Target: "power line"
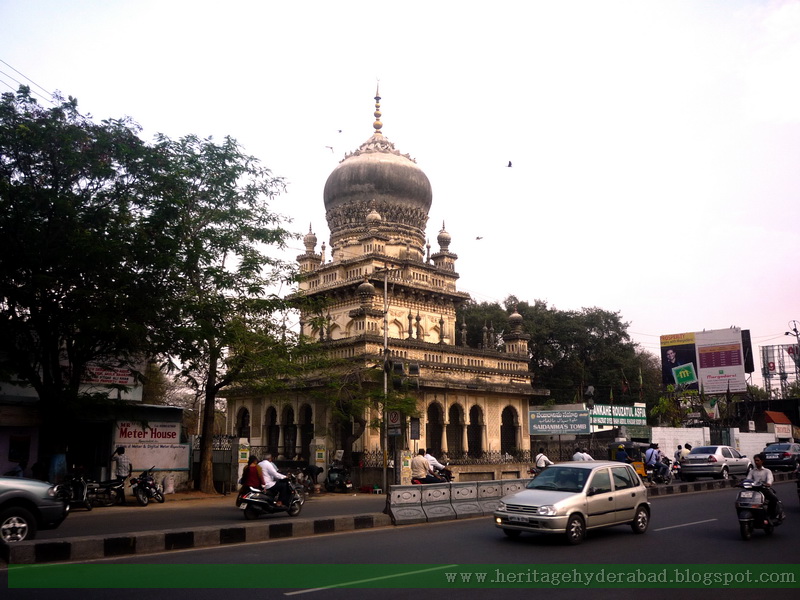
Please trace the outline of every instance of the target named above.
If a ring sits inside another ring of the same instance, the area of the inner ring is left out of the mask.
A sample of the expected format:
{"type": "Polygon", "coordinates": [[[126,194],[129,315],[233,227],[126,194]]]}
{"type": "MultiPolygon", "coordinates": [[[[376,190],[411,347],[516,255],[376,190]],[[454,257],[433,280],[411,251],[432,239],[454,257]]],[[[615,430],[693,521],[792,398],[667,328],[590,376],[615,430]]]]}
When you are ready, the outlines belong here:
{"type": "MultiPolygon", "coordinates": [[[[5,61],[0,58],[0,63],[4,64],[29,82],[43,91],[47,96],[41,94],[35,90],[31,89],[32,92],[44,100],[51,103],[53,94],[5,61]]],[[[0,73],[20,85],[24,85],[24,84],[7,73],[1,70],[0,73]]],[[[13,89],[11,85],[6,82],[2,82],[4,83],[13,89]]]]}

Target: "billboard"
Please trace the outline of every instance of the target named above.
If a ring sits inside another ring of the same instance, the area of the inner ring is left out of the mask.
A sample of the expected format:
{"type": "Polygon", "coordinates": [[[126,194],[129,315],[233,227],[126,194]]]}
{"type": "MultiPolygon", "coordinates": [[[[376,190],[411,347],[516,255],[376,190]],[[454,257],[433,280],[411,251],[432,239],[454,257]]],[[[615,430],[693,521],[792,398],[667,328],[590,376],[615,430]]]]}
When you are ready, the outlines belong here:
{"type": "Polygon", "coordinates": [[[665,385],[678,385],[686,389],[702,390],[706,394],[723,394],[729,391],[734,393],[746,391],[744,351],[742,341],[741,328],[730,328],[720,330],[664,335],[660,337],[662,360],[662,380],[665,385]]]}

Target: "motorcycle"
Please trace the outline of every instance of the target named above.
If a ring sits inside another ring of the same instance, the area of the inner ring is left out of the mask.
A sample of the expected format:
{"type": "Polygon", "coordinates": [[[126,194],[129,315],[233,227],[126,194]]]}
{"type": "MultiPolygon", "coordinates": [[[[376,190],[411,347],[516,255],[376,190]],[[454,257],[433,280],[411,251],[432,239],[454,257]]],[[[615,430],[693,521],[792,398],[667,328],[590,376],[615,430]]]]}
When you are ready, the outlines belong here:
{"type": "Polygon", "coordinates": [[[92,504],[98,506],[111,506],[120,502],[123,496],[123,492],[124,480],[119,480],[115,479],[100,482],[92,481],[86,481],[86,487],[87,501],[92,504]]]}
{"type": "Polygon", "coordinates": [[[785,517],[780,500],[776,500],[775,516],[769,514],[768,503],[763,484],[747,479],[736,485],[743,489],[738,493],[735,504],[740,526],[740,532],[742,539],[746,541],[751,539],[754,529],[763,529],[766,535],[772,535],[775,527],[781,525],[785,517]]]}
{"type": "Polygon", "coordinates": [[[340,465],[331,465],[328,470],[326,477],[323,483],[327,492],[341,492],[346,493],[352,490],[353,486],[348,469],[340,465]]]}
{"type": "Polygon", "coordinates": [[[672,483],[672,479],[673,477],[671,465],[672,461],[666,457],[662,457],[661,462],[667,467],[666,474],[656,473],[654,467],[651,465],[645,465],[646,477],[652,484],[658,484],[662,483],[668,485],[672,483]]]}
{"type": "Polygon", "coordinates": [[[164,503],[165,499],[160,485],[157,484],[152,474],[155,465],[149,469],[144,471],[137,477],[131,475],[130,483],[133,493],[139,505],[146,507],[151,499],[155,500],[160,503],[164,503]]]}
{"type": "Polygon", "coordinates": [[[680,461],[673,461],[671,469],[672,479],[675,480],[681,480],[681,465],[680,461]]]}
{"type": "Polygon", "coordinates": [[[242,491],[237,500],[237,505],[244,513],[246,520],[252,520],[257,518],[263,514],[273,514],[281,512],[286,512],[290,517],[294,517],[300,514],[303,502],[302,494],[298,490],[294,476],[290,475],[286,477],[291,493],[291,499],[288,505],[277,506],[274,494],[268,490],[264,491],[258,488],[250,487],[242,491]]]}

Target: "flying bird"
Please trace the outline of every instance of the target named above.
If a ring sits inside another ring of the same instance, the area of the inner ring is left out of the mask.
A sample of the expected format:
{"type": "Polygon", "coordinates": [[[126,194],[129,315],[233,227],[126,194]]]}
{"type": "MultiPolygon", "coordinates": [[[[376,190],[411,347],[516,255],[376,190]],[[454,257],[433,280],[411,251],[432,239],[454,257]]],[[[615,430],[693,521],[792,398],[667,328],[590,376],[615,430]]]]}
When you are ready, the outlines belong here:
{"type": "Polygon", "coordinates": [[[332,153],[334,152],[334,148],[331,146],[325,146],[325,148],[330,149],[332,153]]]}
{"type": "Polygon", "coordinates": [[[512,163],[513,162],[509,161],[507,167],[512,167],[512,163]]]}
{"type": "Polygon", "coordinates": [[[483,238],[482,236],[478,236],[474,239],[478,240],[482,240],[483,238]]]}

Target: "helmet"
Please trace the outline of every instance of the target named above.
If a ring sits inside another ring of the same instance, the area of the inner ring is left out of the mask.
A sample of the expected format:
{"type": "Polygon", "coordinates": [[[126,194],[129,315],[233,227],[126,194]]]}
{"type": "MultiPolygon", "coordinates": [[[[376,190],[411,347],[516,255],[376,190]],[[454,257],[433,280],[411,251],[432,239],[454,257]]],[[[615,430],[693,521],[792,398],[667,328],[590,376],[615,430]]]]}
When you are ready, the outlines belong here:
{"type": "Polygon", "coordinates": [[[618,445],[618,449],[624,449],[624,445],[623,444],[619,444],[621,445],[618,445]]]}

